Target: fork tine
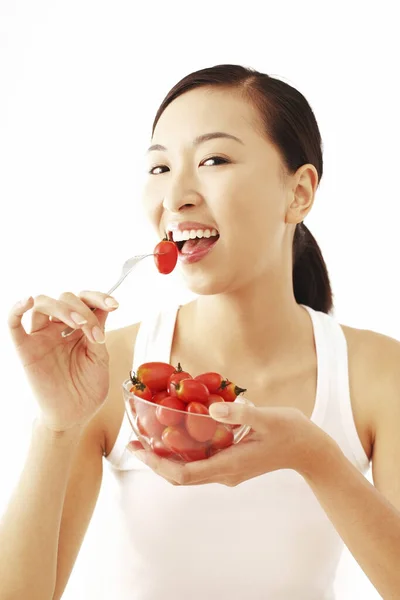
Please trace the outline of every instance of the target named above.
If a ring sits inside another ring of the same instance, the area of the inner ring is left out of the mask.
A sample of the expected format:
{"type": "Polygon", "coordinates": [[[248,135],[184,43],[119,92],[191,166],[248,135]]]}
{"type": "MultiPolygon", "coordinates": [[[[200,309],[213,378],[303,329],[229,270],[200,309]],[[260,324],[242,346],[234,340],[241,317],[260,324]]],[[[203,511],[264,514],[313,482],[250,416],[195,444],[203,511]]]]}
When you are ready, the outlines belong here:
{"type": "Polygon", "coordinates": [[[127,272],[128,271],[134,267],[138,262],[144,258],[153,255],[151,254],[144,254],[142,255],[137,255],[132,257],[125,262],[123,266],[123,273],[127,272]]]}

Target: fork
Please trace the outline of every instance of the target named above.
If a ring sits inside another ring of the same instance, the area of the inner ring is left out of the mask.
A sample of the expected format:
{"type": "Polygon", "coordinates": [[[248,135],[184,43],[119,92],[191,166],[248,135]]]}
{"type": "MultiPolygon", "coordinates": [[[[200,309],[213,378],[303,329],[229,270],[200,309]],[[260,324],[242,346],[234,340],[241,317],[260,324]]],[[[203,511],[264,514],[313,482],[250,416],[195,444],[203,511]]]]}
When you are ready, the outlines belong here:
{"type": "MultiPolygon", "coordinates": [[[[128,259],[123,265],[120,278],[115,284],[107,293],[108,296],[113,293],[130,273],[134,268],[138,262],[145,258],[149,256],[155,256],[152,252],[151,254],[139,255],[134,256],[128,259]]],[[[76,331],[77,330],[69,327],[62,331],[61,335],[64,339],[76,331]]],[[[96,307],[91,308],[92,312],[96,312],[96,307]]]]}

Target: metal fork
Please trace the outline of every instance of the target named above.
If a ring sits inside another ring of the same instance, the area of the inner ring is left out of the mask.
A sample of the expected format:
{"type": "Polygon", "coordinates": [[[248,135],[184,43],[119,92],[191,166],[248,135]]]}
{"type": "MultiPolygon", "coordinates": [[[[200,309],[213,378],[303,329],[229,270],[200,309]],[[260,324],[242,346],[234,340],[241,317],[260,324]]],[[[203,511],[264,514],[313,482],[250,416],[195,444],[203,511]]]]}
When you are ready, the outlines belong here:
{"type": "MultiPolygon", "coordinates": [[[[139,261],[149,256],[154,256],[153,252],[151,254],[141,255],[137,255],[127,260],[123,265],[121,275],[119,279],[116,283],[107,293],[108,296],[113,293],[130,273],[139,261]]],[[[76,331],[77,330],[69,327],[62,331],[61,335],[64,339],[76,331]]],[[[96,311],[96,307],[91,308],[92,312],[96,311]]]]}

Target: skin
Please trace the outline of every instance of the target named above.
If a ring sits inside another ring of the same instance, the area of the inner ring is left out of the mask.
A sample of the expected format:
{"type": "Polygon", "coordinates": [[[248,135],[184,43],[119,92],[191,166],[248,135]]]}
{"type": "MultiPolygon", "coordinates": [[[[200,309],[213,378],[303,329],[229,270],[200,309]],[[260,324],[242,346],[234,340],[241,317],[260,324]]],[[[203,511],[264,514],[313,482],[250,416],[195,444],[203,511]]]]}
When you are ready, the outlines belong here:
{"type": "Polygon", "coordinates": [[[166,151],[155,150],[148,153],[149,175],[145,186],[143,199],[145,211],[161,238],[170,220],[194,220],[215,225],[221,236],[214,250],[200,262],[180,267],[187,286],[200,297],[189,305],[191,330],[199,355],[204,352],[210,357],[208,339],[213,338],[212,364],[229,364],[233,370],[250,368],[257,376],[259,385],[267,383],[270,374],[282,365],[282,357],[288,360],[311,342],[313,334],[309,315],[295,301],[292,282],[292,243],[296,224],[304,220],[312,207],[319,177],[313,165],[305,164],[293,175],[287,174],[279,152],[264,134],[257,111],[237,92],[217,89],[201,88],[183,94],[168,106],[157,124],[151,143],[166,146],[166,151]],[[243,143],[228,139],[214,139],[193,147],[196,136],[216,131],[222,131],[238,137],[243,143]],[[209,159],[216,155],[228,160],[228,165],[209,159]]]}

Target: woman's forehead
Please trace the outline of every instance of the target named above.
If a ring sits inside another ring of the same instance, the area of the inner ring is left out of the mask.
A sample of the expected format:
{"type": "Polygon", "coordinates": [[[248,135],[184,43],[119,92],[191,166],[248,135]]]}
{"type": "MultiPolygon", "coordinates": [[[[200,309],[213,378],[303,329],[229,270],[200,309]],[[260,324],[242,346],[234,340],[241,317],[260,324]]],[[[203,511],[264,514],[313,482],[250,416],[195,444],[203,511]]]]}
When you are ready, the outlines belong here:
{"type": "Polygon", "coordinates": [[[171,143],[180,135],[193,139],[201,135],[217,131],[222,131],[239,137],[248,136],[255,132],[255,120],[259,122],[259,116],[255,108],[235,89],[197,88],[181,95],[168,106],[162,114],[158,122],[152,139],[153,143],[166,144],[171,143]]]}

